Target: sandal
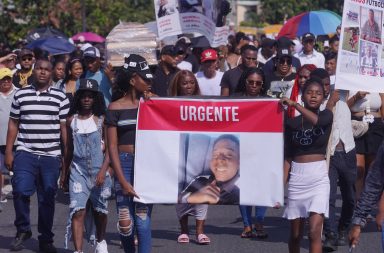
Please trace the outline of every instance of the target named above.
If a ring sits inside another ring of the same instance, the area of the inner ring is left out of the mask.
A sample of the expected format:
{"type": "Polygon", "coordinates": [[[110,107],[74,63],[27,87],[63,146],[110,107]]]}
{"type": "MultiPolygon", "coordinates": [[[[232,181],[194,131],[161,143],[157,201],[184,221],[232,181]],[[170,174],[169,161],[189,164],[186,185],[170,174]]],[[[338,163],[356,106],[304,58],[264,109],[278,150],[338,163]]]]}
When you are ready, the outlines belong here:
{"type": "Polygon", "coordinates": [[[206,245],[210,244],[210,238],[204,234],[199,234],[197,237],[198,244],[202,245],[206,245]]]}
{"type": "Polygon", "coordinates": [[[262,224],[257,224],[259,225],[255,225],[255,227],[253,231],[254,234],[256,238],[261,239],[266,239],[268,236],[268,234],[266,233],[262,224]]]}
{"type": "Polygon", "coordinates": [[[189,239],[190,241],[188,234],[180,234],[178,237],[177,242],[180,243],[189,243],[189,239]]]}
{"type": "Polygon", "coordinates": [[[252,231],[246,231],[244,230],[241,234],[241,238],[251,238],[255,236],[253,234],[252,231]]]}

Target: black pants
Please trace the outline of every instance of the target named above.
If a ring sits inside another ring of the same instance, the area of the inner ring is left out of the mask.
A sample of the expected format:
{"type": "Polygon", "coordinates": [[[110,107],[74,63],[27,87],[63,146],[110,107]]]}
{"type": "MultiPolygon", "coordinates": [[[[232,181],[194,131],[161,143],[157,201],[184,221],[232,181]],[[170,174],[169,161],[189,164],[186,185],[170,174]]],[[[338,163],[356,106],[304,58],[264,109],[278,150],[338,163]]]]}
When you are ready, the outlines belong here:
{"type": "Polygon", "coordinates": [[[332,232],[336,233],[339,231],[344,231],[348,229],[352,218],[355,202],[355,182],[357,177],[356,152],[354,149],[347,153],[344,151],[335,151],[334,155],[331,156],[329,169],[330,189],[329,212],[329,218],[325,220],[325,225],[324,229],[326,233],[332,232]],[[336,217],[336,203],[337,187],[339,183],[342,200],[342,205],[340,218],[338,224],[336,217]]]}

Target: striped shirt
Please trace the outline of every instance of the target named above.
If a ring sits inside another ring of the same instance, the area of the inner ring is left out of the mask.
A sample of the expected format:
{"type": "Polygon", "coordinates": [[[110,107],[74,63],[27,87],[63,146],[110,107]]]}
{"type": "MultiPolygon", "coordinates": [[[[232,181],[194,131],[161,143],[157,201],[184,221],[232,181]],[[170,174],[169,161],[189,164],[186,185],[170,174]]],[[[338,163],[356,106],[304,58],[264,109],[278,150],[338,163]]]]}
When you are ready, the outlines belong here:
{"type": "Polygon", "coordinates": [[[10,118],[19,120],[19,126],[17,140],[17,150],[22,150],[40,155],[53,156],[61,156],[60,135],[60,122],[65,122],[69,109],[69,102],[64,93],[59,89],[51,87],[44,91],[43,92],[37,91],[32,84],[21,89],[16,92],[12,104],[10,114],[10,118]]]}

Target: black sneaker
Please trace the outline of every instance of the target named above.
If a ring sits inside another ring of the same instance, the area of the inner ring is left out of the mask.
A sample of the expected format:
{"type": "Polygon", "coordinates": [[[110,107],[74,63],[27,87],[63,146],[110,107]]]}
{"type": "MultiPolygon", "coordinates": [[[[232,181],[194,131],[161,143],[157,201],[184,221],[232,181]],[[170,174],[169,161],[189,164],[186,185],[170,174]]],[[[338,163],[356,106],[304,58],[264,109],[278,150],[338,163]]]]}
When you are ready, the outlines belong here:
{"type": "Polygon", "coordinates": [[[329,252],[336,251],[337,249],[337,239],[336,234],[332,233],[326,234],[325,239],[323,243],[322,247],[324,251],[329,252]]]}
{"type": "Polygon", "coordinates": [[[347,235],[346,231],[339,231],[337,241],[337,246],[346,246],[347,244],[347,235]]]}
{"type": "Polygon", "coordinates": [[[56,248],[53,244],[54,243],[41,243],[40,241],[39,245],[39,249],[41,253],[57,253],[57,249],[56,248]]]}
{"type": "Polygon", "coordinates": [[[26,232],[21,232],[16,234],[16,236],[12,242],[10,246],[10,251],[19,251],[23,249],[24,249],[24,247],[23,242],[30,238],[31,238],[32,234],[31,230],[26,232]]]}

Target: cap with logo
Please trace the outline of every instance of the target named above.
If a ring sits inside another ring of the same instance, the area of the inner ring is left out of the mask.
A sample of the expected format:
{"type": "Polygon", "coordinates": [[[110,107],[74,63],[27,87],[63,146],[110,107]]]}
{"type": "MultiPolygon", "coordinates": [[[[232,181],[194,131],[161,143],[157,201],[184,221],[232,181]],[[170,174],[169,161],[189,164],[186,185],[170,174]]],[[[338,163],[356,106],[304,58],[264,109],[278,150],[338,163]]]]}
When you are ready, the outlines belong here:
{"type": "Polygon", "coordinates": [[[5,79],[3,78],[8,77],[12,78],[13,75],[11,70],[8,68],[1,68],[0,71],[0,80],[5,79]]]}
{"type": "Polygon", "coordinates": [[[95,47],[91,46],[91,47],[86,48],[83,53],[83,57],[98,58],[100,58],[100,51],[95,47]]]}
{"type": "Polygon", "coordinates": [[[218,59],[218,56],[216,50],[212,49],[208,49],[204,50],[201,54],[201,61],[202,63],[207,61],[216,60],[218,59]]]}
{"type": "Polygon", "coordinates": [[[285,57],[287,57],[292,58],[290,49],[288,48],[279,48],[277,51],[277,58],[280,58],[278,59],[285,57]]]}
{"type": "Polygon", "coordinates": [[[312,40],[313,40],[314,42],[315,38],[314,34],[310,33],[305,33],[302,37],[302,41],[304,42],[312,40]]]}
{"type": "Polygon", "coordinates": [[[99,86],[97,81],[93,79],[80,79],[80,84],[78,90],[79,91],[87,91],[98,92],[98,86],[99,86]]]}
{"type": "Polygon", "coordinates": [[[135,54],[130,54],[129,56],[125,58],[125,62],[123,66],[123,68],[130,72],[135,73],[136,73],[141,77],[144,79],[149,80],[153,79],[153,76],[150,70],[148,63],[145,58],[139,55],[135,54]]]}

